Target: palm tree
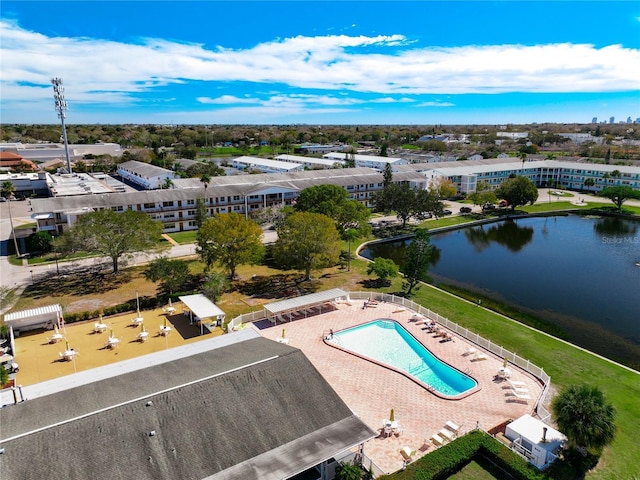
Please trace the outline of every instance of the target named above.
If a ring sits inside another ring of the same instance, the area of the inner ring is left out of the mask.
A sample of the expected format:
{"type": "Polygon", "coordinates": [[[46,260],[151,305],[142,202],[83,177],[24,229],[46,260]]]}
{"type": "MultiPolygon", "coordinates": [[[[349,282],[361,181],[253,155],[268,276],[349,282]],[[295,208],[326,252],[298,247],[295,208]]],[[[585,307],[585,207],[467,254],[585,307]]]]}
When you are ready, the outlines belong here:
{"type": "Polygon", "coordinates": [[[348,251],[347,264],[348,266],[347,271],[350,271],[351,259],[351,246],[352,242],[356,240],[359,236],[359,232],[355,229],[352,228],[345,231],[343,236],[348,242],[348,251]]]}
{"type": "Polygon", "coordinates": [[[163,189],[170,189],[174,184],[171,178],[165,178],[165,179],[160,188],[163,189]]]}
{"type": "Polygon", "coordinates": [[[8,199],[13,196],[13,194],[15,191],[15,186],[12,182],[7,180],[8,181],[3,181],[1,187],[1,193],[2,197],[8,199]]]}
{"type": "Polygon", "coordinates": [[[616,431],[615,418],[615,409],[606,399],[602,391],[595,387],[584,385],[570,385],[553,400],[552,407],[558,428],[567,436],[569,445],[598,451],[608,444],[612,442],[616,431]]]}

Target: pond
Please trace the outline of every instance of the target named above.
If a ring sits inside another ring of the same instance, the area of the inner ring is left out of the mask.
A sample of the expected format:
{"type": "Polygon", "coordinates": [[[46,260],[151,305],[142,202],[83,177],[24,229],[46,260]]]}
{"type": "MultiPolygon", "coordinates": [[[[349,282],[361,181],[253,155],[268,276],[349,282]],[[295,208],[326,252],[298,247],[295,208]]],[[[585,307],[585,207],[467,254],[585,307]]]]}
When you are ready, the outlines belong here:
{"type": "MultiPolygon", "coordinates": [[[[640,368],[640,222],[612,217],[589,217],[570,215],[516,219],[432,234],[432,244],[438,249],[429,271],[434,284],[451,284],[516,306],[527,312],[557,325],[565,330],[573,343],[636,368],[640,368]]],[[[367,258],[384,257],[402,265],[406,246],[410,240],[375,243],[360,253],[367,258]]]]}

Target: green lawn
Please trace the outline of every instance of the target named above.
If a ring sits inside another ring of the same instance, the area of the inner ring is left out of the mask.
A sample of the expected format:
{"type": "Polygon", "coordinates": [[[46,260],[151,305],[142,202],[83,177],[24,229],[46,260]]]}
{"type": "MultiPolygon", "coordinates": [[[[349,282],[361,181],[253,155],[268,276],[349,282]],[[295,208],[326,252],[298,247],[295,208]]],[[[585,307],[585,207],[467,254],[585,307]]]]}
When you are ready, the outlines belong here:
{"type": "Polygon", "coordinates": [[[197,236],[197,229],[192,231],[186,231],[170,233],[168,235],[179,244],[184,244],[195,243],[197,236]]]}
{"type": "MultiPolygon", "coordinates": [[[[600,462],[601,467],[590,473],[588,479],[630,479],[640,476],[640,465],[637,460],[638,448],[637,434],[640,430],[640,374],[609,362],[554,338],[526,327],[513,321],[432,287],[423,286],[412,299],[428,308],[471,330],[542,367],[551,376],[553,384],[558,390],[571,384],[586,383],[600,387],[616,409],[618,430],[615,440],[606,450],[600,462]]],[[[398,291],[398,283],[391,287],[391,291],[398,291]]]]}
{"type": "Polygon", "coordinates": [[[447,480],[494,480],[503,478],[505,477],[495,476],[486,469],[476,461],[472,460],[471,462],[464,467],[458,472],[450,476],[447,480]]]}

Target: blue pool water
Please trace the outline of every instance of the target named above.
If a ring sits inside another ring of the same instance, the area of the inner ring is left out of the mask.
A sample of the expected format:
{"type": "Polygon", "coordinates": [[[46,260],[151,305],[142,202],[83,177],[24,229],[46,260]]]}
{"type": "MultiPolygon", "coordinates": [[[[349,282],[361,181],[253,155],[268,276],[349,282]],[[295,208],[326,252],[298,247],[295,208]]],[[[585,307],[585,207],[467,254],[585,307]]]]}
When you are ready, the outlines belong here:
{"type": "Polygon", "coordinates": [[[383,363],[408,374],[445,396],[456,397],[476,387],[477,383],[475,380],[438,359],[397,322],[389,320],[377,320],[368,323],[336,332],[329,341],[345,349],[378,362],[383,363]]]}

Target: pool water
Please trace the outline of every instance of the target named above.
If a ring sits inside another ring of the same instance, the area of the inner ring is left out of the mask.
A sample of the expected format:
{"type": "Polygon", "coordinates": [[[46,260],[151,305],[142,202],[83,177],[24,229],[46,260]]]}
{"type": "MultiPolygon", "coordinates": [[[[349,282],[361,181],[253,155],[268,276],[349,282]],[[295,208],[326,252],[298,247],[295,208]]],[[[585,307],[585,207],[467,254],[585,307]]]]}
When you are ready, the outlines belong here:
{"type": "Polygon", "coordinates": [[[469,376],[438,359],[405,329],[395,321],[381,319],[337,332],[327,341],[346,350],[366,358],[389,366],[413,377],[445,397],[457,397],[477,387],[477,382],[469,376]]]}

